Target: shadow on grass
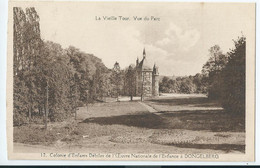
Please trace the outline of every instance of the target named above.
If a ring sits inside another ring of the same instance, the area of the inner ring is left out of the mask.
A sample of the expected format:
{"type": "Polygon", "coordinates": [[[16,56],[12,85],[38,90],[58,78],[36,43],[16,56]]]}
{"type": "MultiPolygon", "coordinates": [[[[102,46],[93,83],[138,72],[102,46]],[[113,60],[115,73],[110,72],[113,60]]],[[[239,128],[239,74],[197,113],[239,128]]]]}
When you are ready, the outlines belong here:
{"type": "Polygon", "coordinates": [[[177,105],[181,105],[185,106],[186,105],[196,105],[196,107],[213,107],[219,104],[215,101],[209,100],[208,98],[204,97],[199,97],[183,98],[176,98],[172,97],[174,98],[168,98],[156,99],[148,100],[157,104],[164,105],[168,105],[172,106],[177,105]]]}
{"type": "Polygon", "coordinates": [[[175,129],[198,130],[206,130],[216,132],[226,131],[235,132],[245,132],[245,124],[244,117],[238,116],[240,115],[235,116],[225,113],[221,110],[197,110],[193,111],[185,110],[187,111],[169,112],[158,112],[159,115],[151,113],[143,113],[130,115],[126,115],[106,117],[88,118],[81,122],[84,123],[96,123],[100,125],[122,125],[138,127],[152,129],[175,129]]]}
{"type": "Polygon", "coordinates": [[[234,132],[244,132],[245,130],[245,120],[244,116],[238,115],[234,115],[227,113],[222,110],[184,110],[186,111],[170,112],[159,112],[161,117],[166,119],[167,121],[168,119],[168,125],[172,128],[178,129],[197,130],[207,130],[215,132],[227,131],[234,132]]]}
{"type": "Polygon", "coordinates": [[[164,145],[174,146],[182,148],[189,148],[202,149],[206,149],[221,150],[226,152],[227,153],[231,152],[232,151],[237,151],[245,153],[245,145],[231,144],[172,144],[168,143],[170,144],[166,144],[164,145]]]}
{"type": "Polygon", "coordinates": [[[139,113],[141,114],[126,115],[116,116],[106,117],[88,118],[81,122],[84,123],[96,123],[102,125],[114,125],[114,124],[130,126],[145,128],[153,129],[157,129],[168,128],[168,126],[165,119],[164,119],[158,115],[150,113],[139,113]]]}
{"type": "MultiPolygon", "coordinates": [[[[96,123],[102,125],[111,125],[115,124],[122,125],[138,127],[152,129],[180,129],[195,130],[197,131],[202,130],[206,130],[216,132],[226,131],[235,132],[245,132],[245,117],[237,114],[231,114],[220,109],[210,110],[206,108],[201,110],[192,110],[166,111],[162,111],[155,113],[143,112],[130,115],[126,115],[105,117],[101,117],[85,119],[82,123],[96,123]]],[[[172,98],[153,99],[148,101],[154,102],[157,104],[174,106],[181,105],[185,106],[189,105],[193,105],[197,107],[220,107],[217,104],[207,98],[203,97],[198,97],[182,98],[174,97],[172,98]]]]}

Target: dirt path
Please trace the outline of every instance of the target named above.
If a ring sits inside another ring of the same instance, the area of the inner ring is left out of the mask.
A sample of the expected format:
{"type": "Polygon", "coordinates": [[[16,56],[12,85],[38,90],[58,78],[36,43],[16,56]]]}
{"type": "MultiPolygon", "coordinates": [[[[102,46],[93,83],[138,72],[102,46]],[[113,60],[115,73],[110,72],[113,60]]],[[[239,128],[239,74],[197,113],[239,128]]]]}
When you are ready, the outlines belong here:
{"type": "Polygon", "coordinates": [[[144,103],[139,101],[138,103],[145,107],[149,112],[154,113],[159,112],[156,110],[152,107],[144,103]]]}

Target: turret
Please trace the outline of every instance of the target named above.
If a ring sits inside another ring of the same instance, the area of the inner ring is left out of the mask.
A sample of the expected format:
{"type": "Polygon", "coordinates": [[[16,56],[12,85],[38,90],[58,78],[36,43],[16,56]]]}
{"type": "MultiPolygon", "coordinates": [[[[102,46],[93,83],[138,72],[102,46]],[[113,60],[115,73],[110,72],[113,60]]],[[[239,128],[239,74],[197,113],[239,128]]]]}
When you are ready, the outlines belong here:
{"type": "Polygon", "coordinates": [[[154,64],[152,76],[152,92],[153,96],[159,96],[159,75],[158,66],[155,65],[157,64],[154,64]]]}
{"type": "Polygon", "coordinates": [[[159,75],[158,69],[158,65],[157,67],[156,63],[154,63],[153,72],[153,74],[158,75],[159,75]]]}

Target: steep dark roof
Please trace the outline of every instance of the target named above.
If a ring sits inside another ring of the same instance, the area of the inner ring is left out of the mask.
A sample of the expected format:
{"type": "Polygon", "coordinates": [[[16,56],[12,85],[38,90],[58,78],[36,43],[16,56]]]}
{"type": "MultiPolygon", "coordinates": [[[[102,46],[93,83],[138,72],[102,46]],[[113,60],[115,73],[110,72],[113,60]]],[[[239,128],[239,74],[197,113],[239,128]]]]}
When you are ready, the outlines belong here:
{"type": "Polygon", "coordinates": [[[142,58],[144,59],[139,63],[139,68],[143,70],[151,70],[152,72],[152,67],[149,61],[148,61],[146,57],[142,58]]]}

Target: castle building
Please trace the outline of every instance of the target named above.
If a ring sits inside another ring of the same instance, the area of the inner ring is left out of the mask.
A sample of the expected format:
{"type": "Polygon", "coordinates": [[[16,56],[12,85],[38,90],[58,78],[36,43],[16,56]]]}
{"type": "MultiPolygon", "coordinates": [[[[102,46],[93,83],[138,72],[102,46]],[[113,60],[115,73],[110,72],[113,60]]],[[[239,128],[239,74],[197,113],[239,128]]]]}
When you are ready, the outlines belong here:
{"type": "Polygon", "coordinates": [[[159,96],[159,75],[158,68],[155,63],[153,67],[152,67],[148,59],[147,60],[145,49],[143,51],[143,58],[139,63],[139,59],[137,57],[136,64],[136,96],[146,97],[159,96]]]}

